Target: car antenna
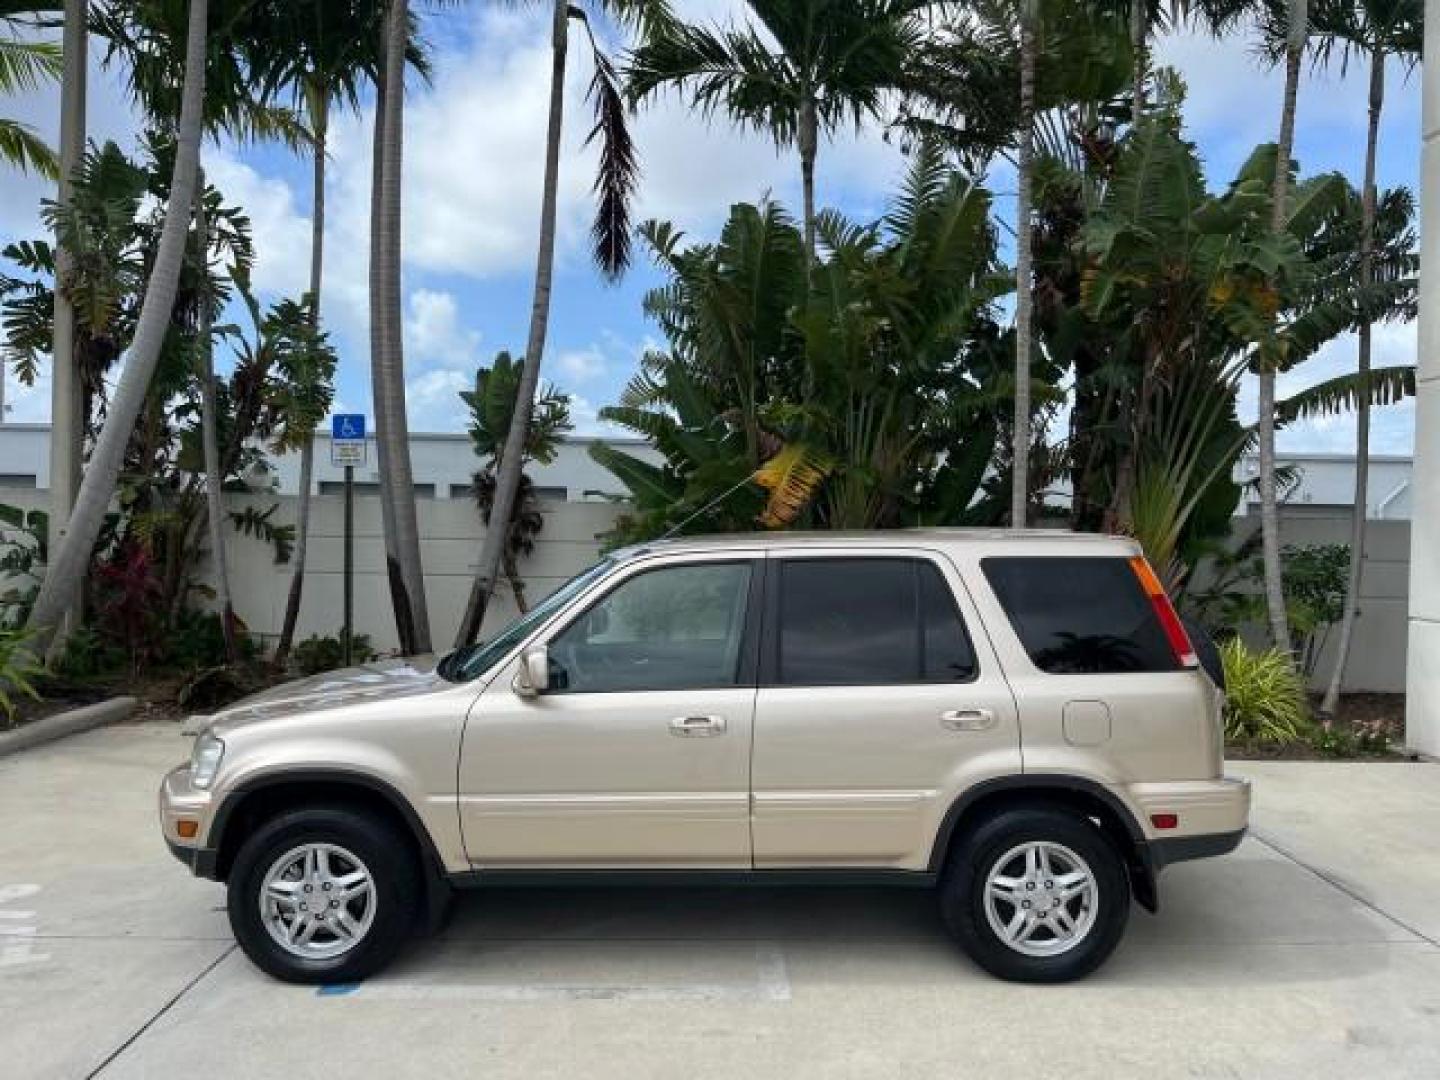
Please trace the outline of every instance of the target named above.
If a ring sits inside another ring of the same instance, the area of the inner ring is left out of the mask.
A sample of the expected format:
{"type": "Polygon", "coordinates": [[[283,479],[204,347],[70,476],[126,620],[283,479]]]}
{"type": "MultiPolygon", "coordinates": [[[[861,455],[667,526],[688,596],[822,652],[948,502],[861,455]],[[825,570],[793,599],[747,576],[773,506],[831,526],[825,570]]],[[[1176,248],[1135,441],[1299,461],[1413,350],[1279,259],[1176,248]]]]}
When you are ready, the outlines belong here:
{"type": "Polygon", "coordinates": [[[692,521],[712,508],[741,487],[751,482],[752,476],[748,474],[745,478],[726,490],[664,533],[658,540],[663,541],[670,539],[692,521]]]}

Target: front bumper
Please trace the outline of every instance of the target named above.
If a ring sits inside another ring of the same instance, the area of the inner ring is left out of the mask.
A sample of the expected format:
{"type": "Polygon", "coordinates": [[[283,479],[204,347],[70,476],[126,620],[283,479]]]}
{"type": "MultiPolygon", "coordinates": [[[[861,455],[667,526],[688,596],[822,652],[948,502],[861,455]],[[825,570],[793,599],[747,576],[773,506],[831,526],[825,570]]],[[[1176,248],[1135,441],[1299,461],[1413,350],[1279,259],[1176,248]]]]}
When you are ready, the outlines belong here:
{"type": "Polygon", "coordinates": [[[162,835],[169,850],[197,876],[214,878],[218,852],[205,846],[211,823],[213,803],[211,791],[196,789],[190,781],[190,765],[177,766],[163,779],[159,793],[159,813],[162,835]],[[181,836],[181,826],[193,823],[193,835],[181,836]]]}

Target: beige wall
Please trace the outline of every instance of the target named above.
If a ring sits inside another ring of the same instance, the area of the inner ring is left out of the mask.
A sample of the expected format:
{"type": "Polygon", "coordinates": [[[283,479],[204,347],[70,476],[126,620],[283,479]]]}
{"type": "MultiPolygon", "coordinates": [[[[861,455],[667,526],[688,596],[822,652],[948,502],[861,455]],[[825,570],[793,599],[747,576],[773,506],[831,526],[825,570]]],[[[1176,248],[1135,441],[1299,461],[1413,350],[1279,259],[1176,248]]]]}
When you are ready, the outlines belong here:
{"type": "MultiPolygon", "coordinates": [[[[469,501],[420,499],[417,504],[433,641],[438,651],[448,651],[466,603],[483,532],[476,509],[469,501]]],[[[613,503],[543,503],[545,522],[535,553],[521,564],[530,600],[535,602],[596,559],[601,545],[597,536],[611,526],[619,510],[613,503]]],[[[298,635],[337,634],[342,622],[343,498],[317,495],[312,501],[310,550],[298,635]]],[[[273,642],[282,625],[292,566],[274,563],[273,550],[261,541],[231,532],[228,552],[236,612],[253,632],[273,642]]],[[[355,627],[384,652],[398,645],[385,573],[380,509],[377,497],[355,498],[355,627]]],[[[295,498],[291,496],[226,497],[232,510],[248,503],[263,511],[278,501],[281,505],[272,520],[283,523],[295,521],[295,498]]],[[[484,632],[488,635],[512,619],[516,611],[508,586],[502,581],[487,616],[484,632]]],[[[0,502],[34,509],[48,504],[46,491],[0,488],[0,502]]]]}
{"type": "MultiPolygon", "coordinates": [[[[1405,692],[1406,681],[1407,614],[1410,541],[1410,522],[1372,520],[1367,524],[1366,555],[1361,584],[1360,609],[1344,689],[1350,691],[1405,692]]],[[[1350,517],[1332,512],[1287,509],[1282,519],[1282,544],[1349,544],[1350,517]]],[[[1332,629],[1327,645],[1316,666],[1314,688],[1322,690],[1328,679],[1339,634],[1338,625],[1332,629]]],[[[1235,519],[1235,537],[1240,538],[1259,528],[1258,516],[1235,519]]]]}

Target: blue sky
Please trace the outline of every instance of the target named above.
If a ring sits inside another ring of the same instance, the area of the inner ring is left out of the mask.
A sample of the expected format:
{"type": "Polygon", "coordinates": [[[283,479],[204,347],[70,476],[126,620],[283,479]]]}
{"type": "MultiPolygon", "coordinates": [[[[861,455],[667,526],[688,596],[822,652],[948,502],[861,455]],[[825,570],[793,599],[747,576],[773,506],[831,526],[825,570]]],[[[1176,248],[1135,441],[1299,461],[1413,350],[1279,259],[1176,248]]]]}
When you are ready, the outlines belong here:
{"type": "MultiPolygon", "coordinates": [[[[465,422],[457,393],[499,348],[523,351],[534,268],[548,71],[548,22],[537,12],[470,4],[424,15],[425,32],[436,51],[434,85],[412,88],[407,108],[404,276],[409,407],[414,430],[460,430],[465,422]]],[[[577,425],[584,432],[604,431],[594,412],[614,399],[655,333],[641,313],[641,297],[660,279],[642,256],[622,283],[607,286],[589,263],[586,250],[594,156],[583,144],[590,125],[583,97],[590,61],[578,38],[573,46],[560,200],[559,258],[544,374],[574,396],[577,425]]],[[[634,127],[644,169],[637,217],[665,217],[696,238],[712,238],[733,202],[769,196],[798,207],[798,165],[762,137],[698,118],[671,99],[644,110],[634,127]]],[[[1281,77],[1258,67],[1245,37],[1218,42],[1188,33],[1159,42],[1159,60],[1177,67],[1190,86],[1185,117],[1214,187],[1224,184],[1256,144],[1274,138],[1280,107],[1281,77]]],[[[324,317],[342,357],[336,405],[348,411],[368,411],[367,250],[371,112],[338,120],[332,140],[324,317]]],[[[253,217],[258,253],[256,285],[266,298],[300,295],[308,272],[310,165],[274,147],[206,146],[209,178],[253,217]]],[[[1305,173],[1337,168],[1358,181],[1364,160],[1365,88],[1362,71],[1308,73],[1300,95],[1297,154],[1305,173]]],[[[905,164],[897,147],[870,130],[844,133],[821,148],[817,172],[820,201],[862,220],[881,212],[905,164]]],[[[1392,66],[1381,146],[1381,185],[1418,185],[1419,79],[1392,66]]],[[[36,211],[46,185],[11,173],[0,176],[0,239],[39,235],[36,211]]],[[[136,126],[113,75],[96,74],[90,96],[92,136],[131,142],[136,126]]],[[[1299,425],[1281,436],[1287,449],[1344,452],[1353,449],[1353,420],[1342,418],[1299,425]]],[[[1379,412],[1372,446],[1379,453],[1410,452],[1414,411],[1408,402],[1379,412]]],[[[1338,341],[1282,383],[1281,394],[1354,367],[1353,341],[1338,341]]],[[[5,114],[28,120],[52,139],[57,125],[58,90],[3,102],[5,114]]],[[[1384,327],[1376,333],[1377,364],[1414,362],[1415,327],[1384,327]]],[[[48,384],[26,391],[10,383],[11,421],[48,419],[48,384]]],[[[691,19],[730,18],[742,9],[734,0],[689,0],[676,5],[691,19]]],[[[1001,172],[990,178],[1001,214],[1013,212],[1013,177],[1001,172]]]]}

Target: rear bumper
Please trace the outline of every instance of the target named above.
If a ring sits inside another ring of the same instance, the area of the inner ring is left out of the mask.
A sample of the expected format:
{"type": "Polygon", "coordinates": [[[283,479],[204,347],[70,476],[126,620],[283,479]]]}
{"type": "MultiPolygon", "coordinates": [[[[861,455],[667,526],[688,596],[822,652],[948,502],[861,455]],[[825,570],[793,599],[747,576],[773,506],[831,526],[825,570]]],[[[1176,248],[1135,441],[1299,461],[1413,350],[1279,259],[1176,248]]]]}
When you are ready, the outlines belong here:
{"type": "MultiPolygon", "coordinates": [[[[1234,848],[1247,827],[1251,802],[1251,786],[1248,780],[1237,778],[1209,780],[1127,784],[1124,793],[1137,814],[1140,825],[1151,844],[1179,851],[1194,850],[1209,854],[1222,854],[1234,848]],[[1160,828],[1154,822],[1161,816],[1174,816],[1174,827],[1160,828]],[[1235,837],[1228,847],[1222,845],[1215,837],[1235,837]],[[1210,852],[1207,847],[1220,847],[1210,852]]],[[[1198,854],[1187,858],[1203,857],[1198,854]]]]}
{"type": "Polygon", "coordinates": [[[1232,832],[1154,840],[1149,843],[1150,860],[1152,869],[1157,872],[1167,866],[1177,862],[1223,855],[1233,851],[1245,836],[1246,828],[1232,832]]]}

